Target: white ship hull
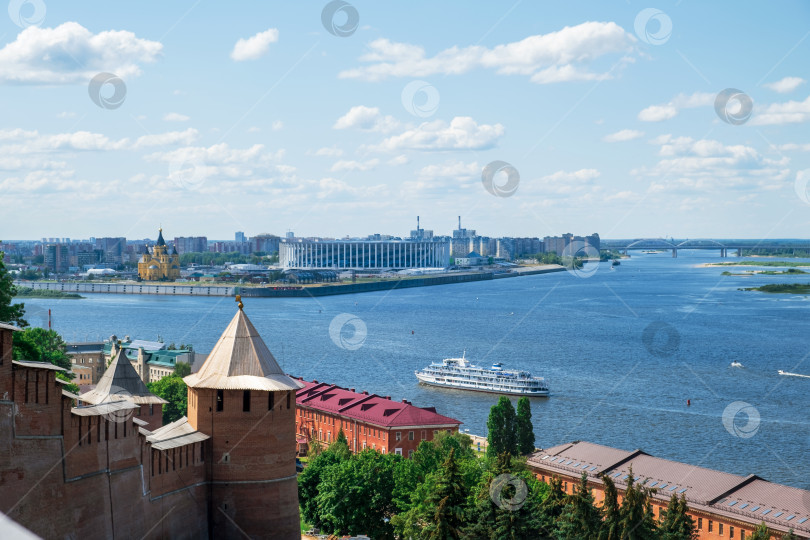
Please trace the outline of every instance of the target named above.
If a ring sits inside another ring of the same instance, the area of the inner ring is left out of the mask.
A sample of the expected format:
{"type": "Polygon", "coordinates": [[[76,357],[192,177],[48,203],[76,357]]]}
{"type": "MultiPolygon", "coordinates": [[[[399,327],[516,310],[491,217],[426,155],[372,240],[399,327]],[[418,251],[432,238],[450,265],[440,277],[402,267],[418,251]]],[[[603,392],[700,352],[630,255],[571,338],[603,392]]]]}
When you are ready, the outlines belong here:
{"type": "Polygon", "coordinates": [[[420,382],[428,385],[447,388],[502,394],[528,396],[548,396],[550,391],[546,388],[529,388],[514,384],[510,381],[490,381],[470,380],[449,376],[439,377],[419,372],[414,372],[420,382]]]}

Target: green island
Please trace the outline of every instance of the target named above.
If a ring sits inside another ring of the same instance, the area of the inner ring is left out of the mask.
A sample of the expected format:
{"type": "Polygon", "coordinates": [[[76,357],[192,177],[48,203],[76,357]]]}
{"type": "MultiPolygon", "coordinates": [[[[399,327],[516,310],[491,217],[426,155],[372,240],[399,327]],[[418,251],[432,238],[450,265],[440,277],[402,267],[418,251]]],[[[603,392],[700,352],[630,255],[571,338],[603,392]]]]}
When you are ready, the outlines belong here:
{"type": "Polygon", "coordinates": [[[35,289],[27,287],[16,287],[16,292],[15,296],[19,297],[36,298],[47,298],[70,299],[83,299],[84,297],[76,293],[71,293],[60,291],[41,289],[35,289]]]}
{"type": "Polygon", "coordinates": [[[810,294],[810,283],[793,283],[791,284],[768,284],[757,287],[739,289],[739,290],[750,291],[756,291],[768,293],[808,294],[810,294]]]}
{"type": "Polygon", "coordinates": [[[729,276],[740,276],[763,275],[786,275],[807,274],[808,272],[801,270],[797,268],[788,268],[787,270],[775,271],[777,270],[753,271],[748,271],[735,273],[733,272],[725,271],[720,275],[729,276]]]}

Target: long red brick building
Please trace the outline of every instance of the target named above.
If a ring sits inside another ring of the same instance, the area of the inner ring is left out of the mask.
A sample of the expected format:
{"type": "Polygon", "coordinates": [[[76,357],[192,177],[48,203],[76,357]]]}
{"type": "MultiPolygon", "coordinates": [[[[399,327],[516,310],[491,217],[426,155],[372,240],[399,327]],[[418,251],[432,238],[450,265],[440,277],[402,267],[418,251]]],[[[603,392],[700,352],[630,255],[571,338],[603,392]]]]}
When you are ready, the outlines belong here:
{"type": "Polygon", "coordinates": [[[314,440],[326,446],[336,439],[338,433],[342,428],[352,452],[359,452],[368,448],[385,453],[394,453],[410,457],[421,441],[430,441],[441,431],[457,432],[461,421],[438,414],[434,407],[417,407],[407,400],[393,401],[390,396],[381,396],[344,388],[328,383],[298,379],[304,385],[296,394],[296,430],[300,452],[305,452],[309,443],[314,440]]]}
{"type": "Polygon", "coordinates": [[[185,378],[188,388],[188,416],[163,427],[160,418],[161,401],[132,380],[132,365],[126,360],[114,361],[94,391],[78,396],[66,391],[54,374],[62,369],[47,363],[12,361],[12,334],[19,328],[0,323],[0,510],[4,515],[0,529],[8,532],[6,516],[42,538],[263,538],[300,538],[295,457],[295,392],[304,385],[285,375],[244,312],[240,308],[199,371],[185,378]]]}
{"type": "Polygon", "coordinates": [[[628,451],[587,442],[574,442],[542,450],[533,454],[527,464],[539,480],[546,481],[555,476],[561,480],[566,493],[573,494],[584,471],[598,505],[604,501],[604,485],[602,475],[610,477],[615,484],[621,501],[631,470],[635,480],[657,491],[652,500],[655,519],[660,519],[672,495],[685,496],[691,516],[695,522],[700,540],[746,540],[762,521],[772,530],[772,538],[779,539],[792,528],[799,538],[810,538],[810,491],[769,482],[755,475],[741,476],[668,460],[652,456],[640,450],[628,451]]]}

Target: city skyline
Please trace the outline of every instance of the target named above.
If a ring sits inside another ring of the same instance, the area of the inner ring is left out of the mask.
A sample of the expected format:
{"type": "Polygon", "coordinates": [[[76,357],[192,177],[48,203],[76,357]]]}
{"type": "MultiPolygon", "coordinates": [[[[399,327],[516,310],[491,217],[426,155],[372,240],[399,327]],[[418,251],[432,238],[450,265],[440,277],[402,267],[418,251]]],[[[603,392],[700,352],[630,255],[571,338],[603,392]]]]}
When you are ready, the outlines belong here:
{"type": "Polygon", "coordinates": [[[810,144],[805,133],[810,111],[806,63],[810,49],[806,28],[810,7],[800,1],[748,10],[688,3],[650,8],[643,4],[604,5],[592,1],[580,9],[521,4],[468,6],[461,3],[385,6],[356,2],[328,17],[328,3],[299,6],[256,5],[243,9],[189,2],[168,6],[66,6],[38,1],[0,21],[0,81],[6,92],[5,123],[0,132],[0,201],[4,206],[3,240],[98,236],[152,238],[159,223],[173,237],[187,234],[229,240],[235,231],[343,238],[379,233],[405,236],[419,214],[424,228],[450,235],[459,213],[467,225],[491,237],[598,232],[604,238],[803,238],[810,225],[810,144]],[[732,106],[717,108],[724,97],[732,106]]]}

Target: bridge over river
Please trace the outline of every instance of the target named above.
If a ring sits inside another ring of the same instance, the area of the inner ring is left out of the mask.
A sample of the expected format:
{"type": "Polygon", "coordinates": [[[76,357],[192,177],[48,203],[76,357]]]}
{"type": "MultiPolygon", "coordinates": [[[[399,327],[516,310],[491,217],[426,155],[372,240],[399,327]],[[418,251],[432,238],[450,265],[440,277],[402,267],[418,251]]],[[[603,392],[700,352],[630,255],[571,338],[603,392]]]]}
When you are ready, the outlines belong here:
{"type": "Polygon", "coordinates": [[[743,250],[789,250],[810,252],[810,240],[796,239],[754,239],[738,240],[716,239],[688,239],[640,238],[625,240],[611,240],[603,239],[600,244],[601,249],[617,250],[625,254],[630,250],[642,250],[671,251],[673,257],[677,257],[678,250],[688,249],[719,250],[721,257],[727,257],[729,250],[736,250],[739,257],[743,250]]]}

